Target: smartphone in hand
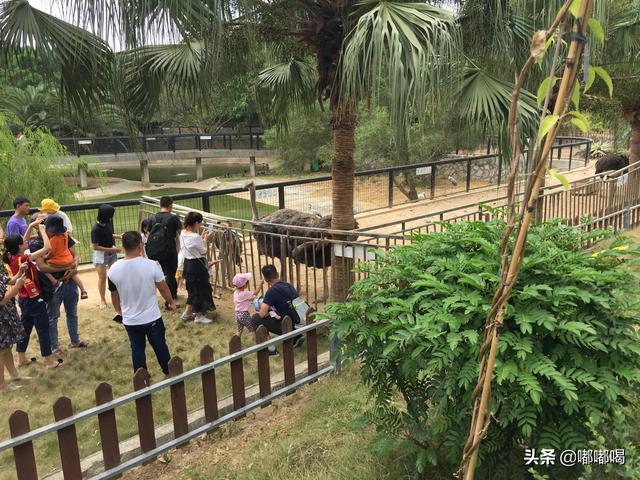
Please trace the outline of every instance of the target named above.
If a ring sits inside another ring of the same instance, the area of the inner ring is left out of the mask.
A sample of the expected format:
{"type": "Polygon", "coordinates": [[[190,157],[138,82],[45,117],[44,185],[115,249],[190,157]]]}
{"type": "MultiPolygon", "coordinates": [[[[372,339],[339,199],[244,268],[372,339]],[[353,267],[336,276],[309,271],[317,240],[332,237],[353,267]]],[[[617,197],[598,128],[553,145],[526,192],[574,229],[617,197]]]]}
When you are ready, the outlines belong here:
{"type": "Polygon", "coordinates": [[[112,320],[116,322],[121,324],[123,323],[123,319],[121,314],[116,313],[112,318],[112,320]]]}

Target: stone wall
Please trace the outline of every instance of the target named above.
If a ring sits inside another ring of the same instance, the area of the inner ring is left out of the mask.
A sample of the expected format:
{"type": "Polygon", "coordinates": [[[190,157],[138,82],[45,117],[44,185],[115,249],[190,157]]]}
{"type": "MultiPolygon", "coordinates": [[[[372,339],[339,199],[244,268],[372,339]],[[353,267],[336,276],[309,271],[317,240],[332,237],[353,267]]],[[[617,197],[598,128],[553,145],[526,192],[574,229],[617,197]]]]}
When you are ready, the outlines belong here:
{"type": "MultiPolygon", "coordinates": [[[[487,158],[489,159],[477,160],[471,160],[471,180],[493,181],[497,182],[499,169],[498,158],[487,158]]],[[[466,180],[467,172],[467,162],[464,158],[459,161],[454,163],[442,165],[438,165],[436,169],[436,178],[445,178],[452,176],[459,182],[466,180]]],[[[503,172],[503,181],[504,179],[504,170],[503,172]]]]}

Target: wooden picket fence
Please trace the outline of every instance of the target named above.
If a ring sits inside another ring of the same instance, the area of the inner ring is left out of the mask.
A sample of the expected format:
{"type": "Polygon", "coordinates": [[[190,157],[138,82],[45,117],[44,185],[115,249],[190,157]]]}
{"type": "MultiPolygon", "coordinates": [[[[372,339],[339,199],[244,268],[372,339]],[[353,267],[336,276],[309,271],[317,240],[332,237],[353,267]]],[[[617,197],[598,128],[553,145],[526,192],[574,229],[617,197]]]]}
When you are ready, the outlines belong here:
{"type": "Polygon", "coordinates": [[[200,353],[200,366],[184,373],[182,359],[174,356],[169,362],[169,377],[152,385],[148,371],[138,368],[133,377],[134,392],[114,399],[111,384],[101,382],[95,390],[96,406],[74,415],[72,401],[67,397],[59,397],[53,405],[55,422],[31,431],[28,413],[21,410],[14,411],[9,418],[11,439],[0,443],[0,452],[13,449],[17,480],[38,480],[38,474],[33,441],[46,434],[57,433],[62,471],[65,480],[79,480],[83,478],[76,429],[77,422],[97,417],[104,465],[104,471],[91,477],[97,479],[113,478],[134,467],[151,461],[162,454],[212,430],[232,420],[244,417],[250,410],[267,406],[275,399],[292,393],[301,386],[315,381],[322,376],[339,369],[339,365],[329,365],[319,370],[318,341],[318,330],[329,325],[327,320],[315,322],[310,315],[305,325],[293,331],[290,317],[282,319],[283,335],[270,339],[264,325],[256,329],[258,344],[242,350],[240,338],[234,335],[229,342],[229,355],[215,361],[212,347],[204,346],[200,353]],[[134,402],[141,453],[125,462],[122,458],[116,420],[116,408],[134,402]],[[161,445],[157,444],[152,398],[152,394],[168,388],[170,392],[174,439],[161,445]],[[189,429],[185,381],[197,375],[201,378],[205,423],[200,427],[189,429]],[[231,371],[233,410],[220,417],[216,384],[216,369],[228,364],[231,371]],[[249,404],[246,399],[243,359],[251,355],[257,355],[259,398],[249,404]],[[284,373],[284,386],[273,392],[268,347],[280,344],[284,373]],[[298,335],[306,335],[307,369],[303,376],[296,381],[294,350],[294,338],[298,335]]]}

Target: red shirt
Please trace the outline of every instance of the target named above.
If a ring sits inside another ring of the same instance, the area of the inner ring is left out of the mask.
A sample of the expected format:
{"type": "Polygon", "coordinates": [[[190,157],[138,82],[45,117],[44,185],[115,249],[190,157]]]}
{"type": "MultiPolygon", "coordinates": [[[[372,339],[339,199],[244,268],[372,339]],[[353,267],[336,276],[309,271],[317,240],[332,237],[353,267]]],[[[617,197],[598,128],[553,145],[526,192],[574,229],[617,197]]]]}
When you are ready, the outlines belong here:
{"type": "MultiPolygon", "coordinates": [[[[21,263],[29,262],[30,256],[26,254],[22,254],[24,255],[12,256],[8,265],[12,273],[12,275],[16,275],[18,273],[21,263]]],[[[19,288],[19,296],[23,298],[28,298],[29,296],[27,291],[24,286],[19,288]]],[[[36,267],[32,264],[30,264],[30,268],[27,272],[27,277],[33,279],[34,275],[33,269],[36,267]]]]}

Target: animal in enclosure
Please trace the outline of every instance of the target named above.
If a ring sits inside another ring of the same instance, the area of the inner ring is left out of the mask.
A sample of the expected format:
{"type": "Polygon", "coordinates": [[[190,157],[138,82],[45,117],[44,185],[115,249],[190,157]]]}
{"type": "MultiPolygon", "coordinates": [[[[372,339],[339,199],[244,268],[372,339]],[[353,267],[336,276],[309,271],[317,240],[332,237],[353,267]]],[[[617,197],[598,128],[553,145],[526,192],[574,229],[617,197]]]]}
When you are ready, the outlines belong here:
{"type": "Polygon", "coordinates": [[[612,171],[616,171],[624,168],[629,165],[629,156],[622,154],[610,154],[602,157],[598,159],[595,165],[595,175],[600,174],[604,172],[612,171]]]}
{"type": "Polygon", "coordinates": [[[216,229],[211,238],[214,245],[222,255],[223,251],[229,264],[238,266],[242,266],[242,255],[243,249],[242,244],[242,240],[238,234],[232,229],[232,222],[224,222],[224,225],[229,228],[220,229],[216,229]]]}
{"type": "MultiPolygon", "coordinates": [[[[331,234],[322,232],[331,229],[331,215],[320,216],[318,212],[309,213],[291,209],[281,209],[261,218],[258,213],[255,190],[255,184],[251,182],[244,187],[249,189],[253,220],[260,223],[253,226],[253,234],[256,241],[259,254],[281,259],[290,258],[294,260],[296,268],[296,287],[300,289],[300,264],[313,268],[323,269],[323,279],[325,298],[328,292],[327,275],[327,268],[331,266],[332,258],[331,234]],[[309,227],[320,230],[308,230],[309,227]]],[[[345,239],[353,241],[357,239],[357,234],[352,234],[345,239]]]]}
{"type": "Polygon", "coordinates": [[[296,259],[293,252],[299,247],[309,242],[317,244],[320,242],[306,241],[295,237],[326,239],[331,237],[320,231],[309,230],[309,228],[328,230],[331,225],[331,215],[320,216],[316,213],[309,213],[291,209],[281,209],[261,218],[258,212],[255,191],[255,185],[251,182],[244,187],[249,189],[252,212],[254,221],[259,221],[260,225],[254,225],[253,229],[259,253],[263,255],[279,258],[287,257],[292,258],[297,262],[316,268],[324,268],[331,265],[331,255],[323,255],[321,250],[308,246],[304,249],[308,254],[315,252],[315,257],[305,256],[302,249],[298,249],[299,254],[296,259]]]}

